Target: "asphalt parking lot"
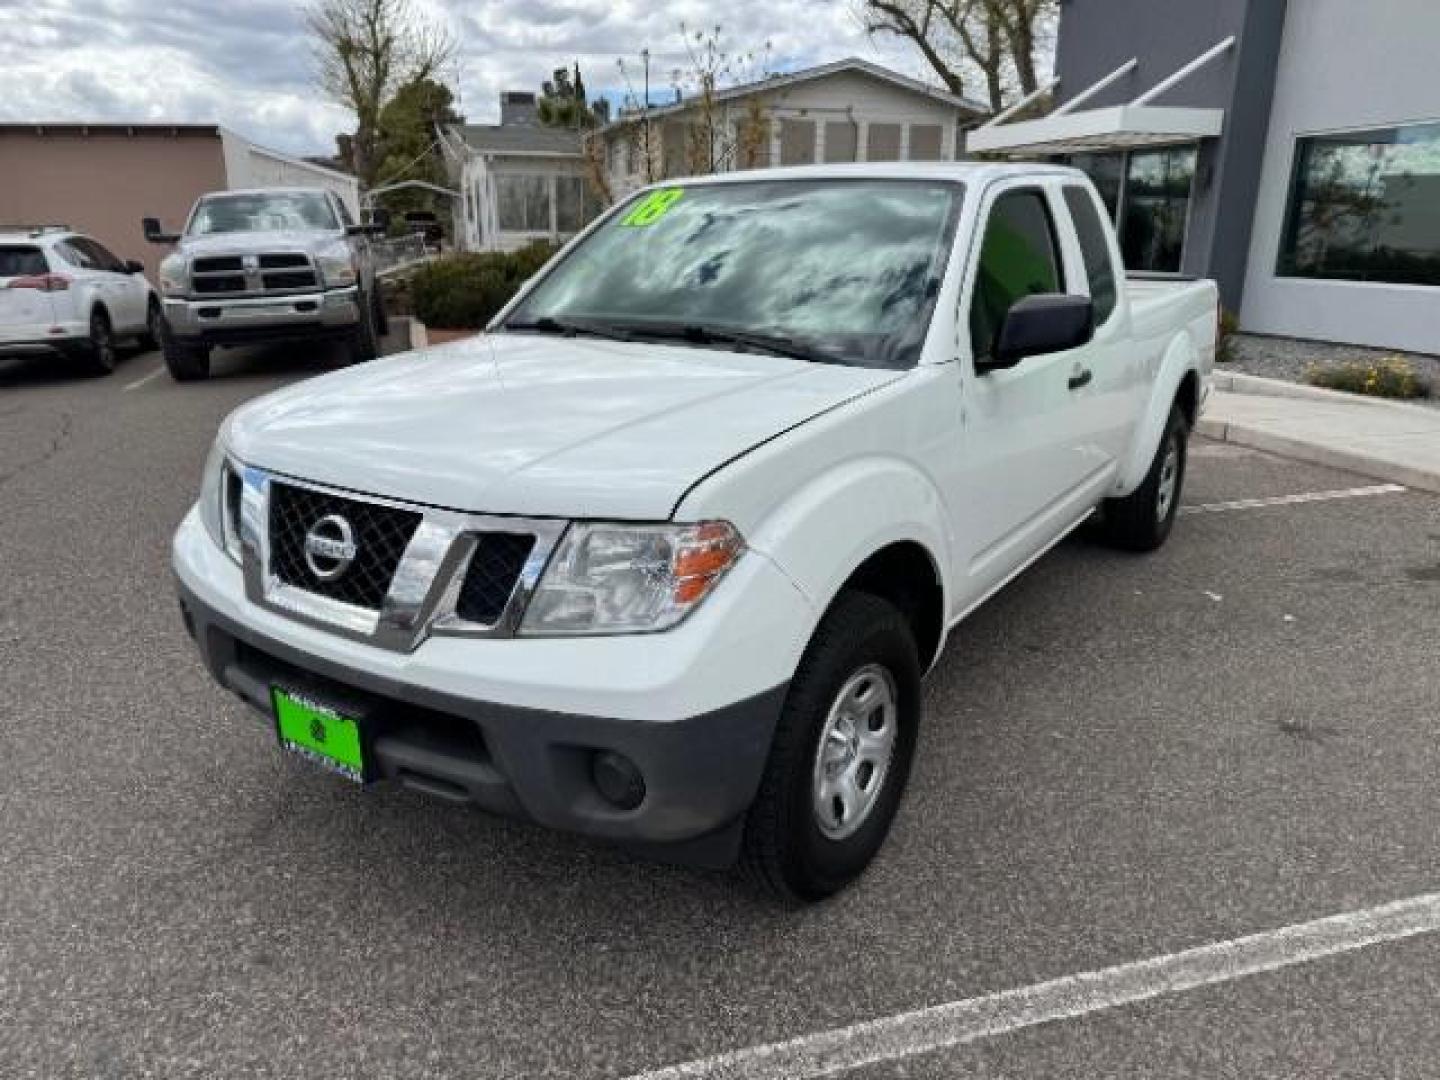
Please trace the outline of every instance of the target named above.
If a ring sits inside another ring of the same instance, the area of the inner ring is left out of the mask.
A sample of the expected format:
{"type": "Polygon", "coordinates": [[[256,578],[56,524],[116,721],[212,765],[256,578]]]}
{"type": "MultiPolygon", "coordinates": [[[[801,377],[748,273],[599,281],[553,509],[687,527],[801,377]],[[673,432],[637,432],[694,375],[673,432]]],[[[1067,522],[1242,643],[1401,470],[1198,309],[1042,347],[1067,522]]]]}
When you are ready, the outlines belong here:
{"type": "MultiPolygon", "coordinates": [[[[644,863],[598,846],[394,791],[361,791],[280,755],[259,719],[209,682],[181,628],[168,569],[168,536],[192,500],[216,424],[236,403],[325,366],[276,353],[223,355],[207,384],[174,385],[153,354],[131,358],[109,379],[73,379],[32,360],[0,362],[0,1077],[627,1077],[731,1051],[1020,989],[1440,891],[1440,497],[1400,491],[1354,493],[1372,481],[1196,439],[1182,520],[1165,550],[1140,559],[1072,537],[965,623],[928,683],[928,715],[911,790],[886,851],[858,887],[817,909],[783,910],[730,877],[644,863]]],[[[862,1077],[1431,1076],[1440,1057],[1440,935],[1414,934],[1206,985],[976,1029],[970,1039],[923,1043],[845,1073],[862,1077]]],[[[754,1057],[695,1067],[688,1075],[796,1076],[754,1057]]]]}

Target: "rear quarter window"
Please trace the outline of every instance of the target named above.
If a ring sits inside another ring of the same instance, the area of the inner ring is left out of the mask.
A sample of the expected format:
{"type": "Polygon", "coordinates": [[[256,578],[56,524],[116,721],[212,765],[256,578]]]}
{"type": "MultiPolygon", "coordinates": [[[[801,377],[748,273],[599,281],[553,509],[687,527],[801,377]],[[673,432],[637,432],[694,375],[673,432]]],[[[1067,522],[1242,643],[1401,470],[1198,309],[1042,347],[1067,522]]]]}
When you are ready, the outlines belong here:
{"type": "Polygon", "coordinates": [[[1095,326],[1105,323],[1116,306],[1117,298],[1116,274],[1104,225],[1096,208],[1094,200],[1085,188],[1070,186],[1065,188],[1064,197],[1077,233],[1094,307],[1095,326]]]}
{"type": "Polygon", "coordinates": [[[0,278],[21,277],[47,273],[49,269],[44,253],[38,247],[28,246],[8,246],[0,246],[0,278]]]}

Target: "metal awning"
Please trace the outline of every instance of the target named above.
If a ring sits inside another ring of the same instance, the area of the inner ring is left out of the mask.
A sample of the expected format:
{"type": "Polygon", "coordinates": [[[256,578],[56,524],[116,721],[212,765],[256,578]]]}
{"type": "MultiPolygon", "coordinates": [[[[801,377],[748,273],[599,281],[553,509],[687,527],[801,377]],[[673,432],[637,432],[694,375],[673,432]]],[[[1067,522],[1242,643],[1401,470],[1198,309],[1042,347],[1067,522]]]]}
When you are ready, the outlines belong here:
{"type": "Polygon", "coordinates": [[[1223,128],[1224,110],[1124,105],[980,129],[970,132],[965,147],[972,152],[1002,153],[1012,155],[1048,155],[1124,149],[1185,143],[1219,136],[1223,128]]]}
{"type": "Polygon", "coordinates": [[[1133,58],[1043,118],[1007,124],[1009,118],[1056,87],[1060,80],[1053,80],[967,135],[967,151],[1022,156],[1067,154],[1191,143],[1201,139],[1218,137],[1223,129],[1224,109],[1157,106],[1150,103],[1232,48],[1236,39],[1231,35],[1127,104],[1075,112],[1080,105],[1137,68],[1138,60],[1133,58]]]}

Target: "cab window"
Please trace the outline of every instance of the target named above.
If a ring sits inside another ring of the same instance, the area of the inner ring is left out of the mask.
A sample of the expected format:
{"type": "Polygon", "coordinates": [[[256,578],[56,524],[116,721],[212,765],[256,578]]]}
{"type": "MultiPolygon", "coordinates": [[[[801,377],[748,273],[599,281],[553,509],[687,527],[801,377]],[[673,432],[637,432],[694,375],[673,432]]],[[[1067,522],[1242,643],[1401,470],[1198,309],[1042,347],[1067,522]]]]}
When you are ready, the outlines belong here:
{"type": "Polygon", "coordinates": [[[988,359],[993,353],[997,337],[1012,304],[1029,295],[1063,292],[1061,263],[1054,225],[1043,193],[1035,189],[1005,193],[994,202],[986,225],[969,317],[973,355],[976,360],[988,359]]]}
{"type": "Polygon", "coordinates": [[[1116,306],[1117,298],[1116,274],[1104,225],[1088,190],[1077,186],[1066,186],[1064,197],[1076,230],[1094,307],[1094,320],[1097,327],[1105,323],[1116,306]]]}

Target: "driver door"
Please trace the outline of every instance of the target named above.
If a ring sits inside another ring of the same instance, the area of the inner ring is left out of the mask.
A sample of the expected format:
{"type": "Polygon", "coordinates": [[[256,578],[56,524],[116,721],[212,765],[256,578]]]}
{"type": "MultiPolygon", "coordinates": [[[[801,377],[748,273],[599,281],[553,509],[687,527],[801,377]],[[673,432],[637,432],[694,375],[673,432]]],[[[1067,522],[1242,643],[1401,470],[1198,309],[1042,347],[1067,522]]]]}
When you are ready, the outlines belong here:
{"type": "Polygon", "coordinates": [[[976,591],[986,592],[1032,558],[1075,520],[1088,496],[1087,480],[1095,465],[1085,449],[1075,385],[1084,370],[1079,349],[1024,358],[1012,368],[985,370],[1011,305],[1029,295],[1067,292],[1066,270],[1051,191],[1030,181],[992,187],[980,209],[981,239],[962,298],[961,329],[969,332],[970,356],[961,358],[966,491],[960,503],[961,528],[968,532],[970,560],[967,575],[976,591]]]}

